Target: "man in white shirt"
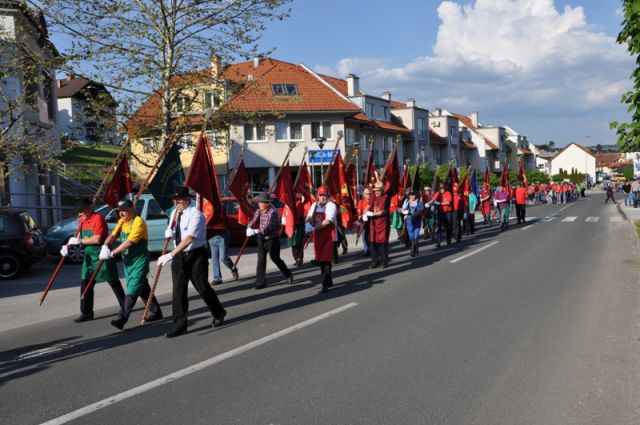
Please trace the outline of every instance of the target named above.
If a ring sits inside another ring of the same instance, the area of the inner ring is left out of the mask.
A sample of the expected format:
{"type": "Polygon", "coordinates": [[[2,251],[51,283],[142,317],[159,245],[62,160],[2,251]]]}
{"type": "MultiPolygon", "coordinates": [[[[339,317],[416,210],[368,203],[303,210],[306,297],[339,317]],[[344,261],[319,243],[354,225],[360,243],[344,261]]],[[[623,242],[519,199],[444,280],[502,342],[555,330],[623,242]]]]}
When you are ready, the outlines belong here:
{"type": "Polygon", "coordinates": [[[326,292],[333,284],[331,273],[334,250],[334,242],[337,241],[336,227],[337,221],[337,208],[336,204],[328,200],[328,191],[325,186],[321,186],[317,191],[318,201],[312,205],[307,216],[305,227],[305,233],[313,233],[313,238],[315,253],[315,259],[319,263],[323,277],[322,286],[322,292],[326,292]]]}
{"type": "Polygon", "coordinates": [[[182,187],[177,190],[173,198],[175,209],[164,237],[175,239],[175,248],[169,253],[159,257],[157,265],[164,265],[171,262],[171,266],[173,285],[172,301],[173,317],[173,329],[165,335],[168,339],[187,333],[188,293],[188,285],[189,279],[208,307],[213,317],[212,327],[221,326],[224,322],[226,311],[221,304],[215,292],[208,283],[208,258],[206,246],[206,221],[203,213],[191,205],[191,198],[187,187],[182,187]],[[175,217],[176,221],[175,227],[170,227],[175,217]]]}

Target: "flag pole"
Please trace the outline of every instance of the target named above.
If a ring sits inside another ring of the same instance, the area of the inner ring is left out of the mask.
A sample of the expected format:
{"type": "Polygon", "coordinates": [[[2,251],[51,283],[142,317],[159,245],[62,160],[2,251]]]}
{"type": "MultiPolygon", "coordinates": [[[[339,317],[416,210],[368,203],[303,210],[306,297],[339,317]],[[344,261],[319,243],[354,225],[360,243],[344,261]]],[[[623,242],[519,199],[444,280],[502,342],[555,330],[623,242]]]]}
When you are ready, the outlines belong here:
{"type": "MultiPolygon", "coordinates": [[[[101,183],[93,197],[92,204],[94,204],[103,190],[107,180],[113,172],[117,163],[124,155],[129,142],[128,139],[122,147],[121,147],[104,177],[101,183]]],[[[41,306],[54,282],[67,256],[62,256],[56,268],[43,292],[38,305],[41,306]]],[[[77,239],[81,231],[82,224],[79,218],[78,221],[78,227],[74,235],[77,239]]],[[[64,245],[68,247],[68,244],[64,245]]]]}
{"type": "Polygon", "coordinates": [[[301,176],[300,169],[303,164],[304,166],[306,156],[308,152],[308,149],[305,148],[301,161],[298,173],[297,174],[293,184],[294,190],[299,180],[300,174],[301,176]]]}
{"type": "MultiPolygon", "coordinates": [[[[172,134],[165,144],[156,161],[143,182],[133,200],[134,205],[147,188],[151,180],[151,176],[155,174],[161,162],[164,158],[175,141],[174,133],[172,134]]],[[[83,300],[92,286],[94,281],[104,262],[104,260],[100,260],[95,270],[87,284],[81,297],[83,300]]],[[[115,234],[116,238],[119,233],[121,226],[117,226],[115,234]]]]}

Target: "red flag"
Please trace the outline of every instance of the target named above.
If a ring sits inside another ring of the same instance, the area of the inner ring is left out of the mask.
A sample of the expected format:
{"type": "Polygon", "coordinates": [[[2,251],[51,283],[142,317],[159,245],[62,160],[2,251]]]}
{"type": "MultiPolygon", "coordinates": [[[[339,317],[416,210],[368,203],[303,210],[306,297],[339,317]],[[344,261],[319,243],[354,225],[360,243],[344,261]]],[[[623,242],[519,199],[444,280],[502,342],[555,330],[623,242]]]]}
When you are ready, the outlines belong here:
{"type": "Polygon", "coordinates": [[[355,221],[357,215],[355,207],[354,201],[347,177],[345,167],[344,168],[341,158],[338,162],[338,170],[340,185],[340,195],[339,202],[341,223],[343,227],[350,228],[355,221]]]}
{"type": "Polygon", "coordinates": [[[528,185],[525,171],[524,164],[522,161],[519,164],[519,180],[523,183],[524,187],[527,187],[528,185]]]}
{"type": "Polygon", "coordinates": [[[399,167],[397,161],[397,151],[398,150],[394,149],[391,154],[387,162],[384,175],[382,176],[382,180],[385,184],[384,188],[384,192],[388,195],[392,196],[398,193],[400,186],[400,178],[399,167]]]}
{"type": "Polygon", "coordinates": [[[512,190],[509,178],[509,170],[507,162],[505,162],[501,175],[500,180],[500,185],[503,186],[509,195],[509,199],[510,198],[512,194],[512,190]]]}
{"type": "Polygon", "coordinates": [[[354,164],[350,163],[347,167],[345,171],[345,175],[348,187],[349,187],[349,194],[351,198],[355,200],[357,196],[357,187],[356,172],[354,164]]]}
{"type": "Polygon", "coordinates": [[[366,166],[364,179],[363,180],[363,184],[365,187],[372,186],[376,183],[377,180],[375,170],[376,172],[375,166],[373,162],[373,150],[370,150],[366,166]]]}
{"type": "Polygon", "coordinates": [[[296,179],[296,183],[294,188],[294,192],[303,195],[305,204],[311,204],[316,201],[315,197],[312,192],[312,182],[306,161],[300,167],[298,171],[298,175],[296,179]]]}
{"type": "Polygon", "coordinates": [[[196,151],[193,157],[184,185],[189,187],[199,194],[210,203],[210,208],[205,201],[201,202],[201,208],[207,219],[207,238],[210,238],[209,231],[215,229],[217,230],[226,228],[224,213],[220,197],[217,179],[213,162],[210,152],[209,142],[207,137],[201,134],[196,151]]]}
{"type": "Polygon", "coordinates": [[[343,166],[341,155],[337,154],[332,164],[329,165],[329,168],[326,181],[324,183],[328,190],[329,195],[335,198],[340,196],[341,190],[340,173],[343,166]]]}
{"type": "Polygon", "coordinates": [[[241,159],[237,167],[232,180],[229,185],[229,190],[237,200],[239,205],[238,212],[238,223],[242,225],[246,225],[251,217],[253,217],[256,208],[250,201],[248,197],[250,193],[250,187],[245,165],[243,159],[241,159]]]}
{"type": "Polygon", "coordinates": [[[120,200],[133,191],[132,184],[128,162],[124,157],[116,169],[113,178],[106,191],[102,199],[106,204],[115,209],[120,200]]]}
{"type": "Polygon", "coordinates": [[[293,187],[293,183],[291,177],[291,170],[288,160],[283,167],[278,178],[274,192],[274,193],[279,200],[283,202],[284,206],[284,211],[283,216],[285,219],[285,232],[289,238],[293,237],[294,230],[296,223],[296,214],[295,199],[293,187]]]}

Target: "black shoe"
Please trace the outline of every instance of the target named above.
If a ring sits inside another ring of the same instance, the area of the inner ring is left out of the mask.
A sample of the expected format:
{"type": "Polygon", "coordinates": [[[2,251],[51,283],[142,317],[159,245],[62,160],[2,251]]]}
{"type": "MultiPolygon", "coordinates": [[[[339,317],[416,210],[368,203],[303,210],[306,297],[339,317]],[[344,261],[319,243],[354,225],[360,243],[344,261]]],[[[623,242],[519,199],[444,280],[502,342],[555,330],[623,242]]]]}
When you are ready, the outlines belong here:
{"type": "Polygon", "coordinates": [[[294,278],[292,274],[288,276],[287,280],[288,284],[292,285],[293,283],[294,285],[294,278]]]}
{"type": "Polygon", "coordinates": [[[110,324],[120,330],[123,330],[124,326],[126,322],[124,319],[120,318],[111,321],[110,324]]]}
{"type": "Polygon", "coordinates": [[[372,255],[368,252],[365,252],[363,255],[363,257],[369,257],[372,255]]]}
{"type": "Polygon", "coordinates": [[[163,319],[163,315],[162,312],[160,312],[156,314],[150,314],[145,321],[146,322],[148,323],[158,321],[163,319]]]}
{"type": "Polygon", "coordinates": [[[381,265],[382,268],[387,268],[389,264],[389,262],[388,261],[384,261],[381,265]]]}
{"type": "Polygon", "coordinates": [[[323,284],[321,289],[321,293],[325,293],[329,292],[329,286],[328,286],[324,284],[323,284]]]}
{"type": "Polygon", "coordinates": [[[94,319],[94,318],[93,314],[87,315],[83,315],[85,314],[81,315],[77,318],[73,320],[77,323],[80,323],[90,321],[94,319]]]}
{"type": "Polygon", "coordinates": [[[174,329],[170,331],[165,334],[166,338],[173,338],[187,333],[187,329],[185,328],[181,329],[174,329]]]}
{"type": "Polygon", "coordinates": [[[212,281],[211,281],[210,285],[213,286],[221,285],[224,282],[221,280],[214,280],[212,281]]]}
{"type": "Polygon", "coordinates": [[[310,263],[314,266],[318,266],[320,265],[318,261],[314,259],[313,261],[312,259],[310,263]]]}
{"type": "Polygon", "coordinates": [[[224,320],[226,316],[227,312],[225,310],[220,318],[214,318],[212,322],[212,327],[218,327],[223,325],[224,324],[224,320]]]}
{"type": "Polygon", "coordinates": [[[369,265],[370,270],[371,269],[374,269],[378,267],[379,267],[380,264],[378,262],[374,262],[369,265]]]}
{"type": "Polygon", "coordinates": [[[441,248],[441,243],[437,243],[436,246],[436,248],[441,248]]]}
{"type": "Polygon", "coordinates": [[[239,280],[239,276],[237,268],[233,268],[231,272],[232,272],[232,277],[234,281],[235,281],[239,280]]]}
{"type": "Polygon", "coordinates": [[[258,290],[266,288],[267,285],[263,283],[263,284],[257,285],[256,284],[255,289],[258,290]]]}

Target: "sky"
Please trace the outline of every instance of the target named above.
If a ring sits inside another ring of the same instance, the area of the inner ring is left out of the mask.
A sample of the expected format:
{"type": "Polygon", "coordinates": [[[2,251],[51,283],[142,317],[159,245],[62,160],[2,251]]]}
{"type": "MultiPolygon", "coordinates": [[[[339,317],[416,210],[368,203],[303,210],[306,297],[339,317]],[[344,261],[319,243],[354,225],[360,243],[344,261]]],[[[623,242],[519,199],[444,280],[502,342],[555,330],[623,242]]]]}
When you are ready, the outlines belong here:
{"type": "Polygon", "coordinates": [[[343,78],[351,72],[359,76],[361,88],[373,96],[390,90],[393,99],[402,102],[414,97],[419,105],[432,111],[438,107],[465,115],[477,110],[481,124],[509,126],[536,145],[553,140],[560,147],[572,142],[590,145],[616,143],[615,133],[608,128],[611,121],[627,121],[630,117],[620,100],[621,94],[632,87],[630,76],[635,64],[624,47],[615,43],[622,19],[621,0],[445,0],[295,0],[290,3],[291,15],[286,21],[269,23],[260,43],[264,51],[276,48],[271,57],[294,63],[303,63],[316,71],[343,78]]]}

